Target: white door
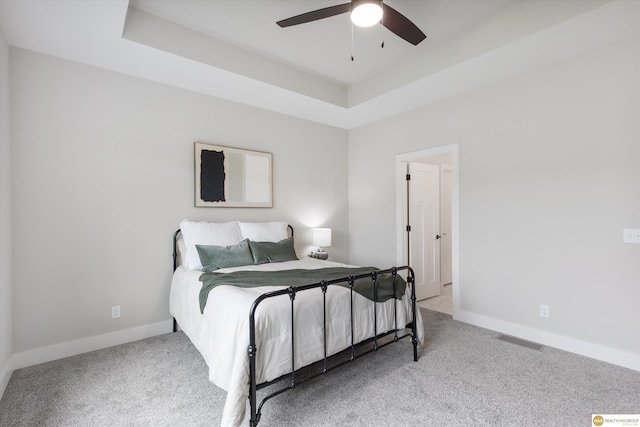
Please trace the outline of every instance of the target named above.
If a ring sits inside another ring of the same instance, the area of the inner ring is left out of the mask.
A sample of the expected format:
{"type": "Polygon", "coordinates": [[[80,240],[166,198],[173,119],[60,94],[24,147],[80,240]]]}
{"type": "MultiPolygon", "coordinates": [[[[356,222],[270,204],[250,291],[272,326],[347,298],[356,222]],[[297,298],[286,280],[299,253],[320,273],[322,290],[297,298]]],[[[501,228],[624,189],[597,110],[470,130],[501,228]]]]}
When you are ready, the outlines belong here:
{"type": "Polygon", "coordinates": [[[451,165],[442,164],[440,167],[440,193],[441,207],[440,224],[441,238],[440,242],[441,270],[441,283],[444,285],[452,283],[452,251],[451,228],[451,165]]]}
{"type": "Polygon", "coordinates": [[[440,201],[439,166],[410,162],[408,166],[409,184],[409,223],[410,227],[409,258],[410,265],[414,270],[416,282],[416,296],[418,300],[429,298],[440,294],[440,241],[439,231],[440,201]]]}

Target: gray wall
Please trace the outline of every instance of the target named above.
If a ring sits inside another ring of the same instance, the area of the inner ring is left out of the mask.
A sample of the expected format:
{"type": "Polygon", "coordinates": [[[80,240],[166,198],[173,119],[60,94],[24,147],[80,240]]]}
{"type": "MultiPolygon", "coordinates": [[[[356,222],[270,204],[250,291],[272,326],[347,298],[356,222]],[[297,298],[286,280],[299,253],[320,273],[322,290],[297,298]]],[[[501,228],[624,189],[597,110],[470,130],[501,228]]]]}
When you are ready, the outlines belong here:
{"type": "Polygon", "coordinates": [[[11,223],[10,212],[11,208],[10,155],[10,126],[9,101],[10,97],[9,68],[9,48],[5,40],[3,32],[0,28],[0,396],[2,395],[11,372],[10,361],[13,353],[12,340],[12,294],[11,271],[11,223]]]}
{"type": "MultiPolygon", "coordinates": [[[[17,366],[66,353],[58,348],[60,343],[75,343],[124,330],[169,323],[168,300],[171,272],[171,236],[181,219],[224,221],[235,219],[250,221],[287,220],[296,230],[296,249],[303,256],[311,249],[311,226],[330,226],[335,234],[330,250],[333,259],[347,261],[347,135],[346,131],[240,105],[28,51],[11,48],[12,179],[13,199],[13,343],[17,366]],[[272,152],[274,172],[274,207],[270,209],[194,208],[194,144],[195,140],[234,147],[272,152]],[[122,318],[111,320],[112,305],[121,305],[122,318]],[[55,346],[49,354],[31,355],[30,350],[55,346]]],[[[101,345],[84,342],[80,349],[101,345]]]]}
{"type": "Polygon", "coordinates": [[[395,159],[398,154],[451,144],[459,146],[459,282],[458,319],[505,330],[579,352],[583,346],[591,356],[613,352],[640,370],[640,245],[622,243],[622,228],[640,228],[640,124],[640,42],[637,38],[596,51],[355,130],[349,134],[349,213],[350,261],[356,264],[364,262],[394,262],[396,254],[396,214],[394,204],[375,200],[395,201],[395,159]],[[550,319],[539,317],[539,304],[550,305],[550,319]]]}

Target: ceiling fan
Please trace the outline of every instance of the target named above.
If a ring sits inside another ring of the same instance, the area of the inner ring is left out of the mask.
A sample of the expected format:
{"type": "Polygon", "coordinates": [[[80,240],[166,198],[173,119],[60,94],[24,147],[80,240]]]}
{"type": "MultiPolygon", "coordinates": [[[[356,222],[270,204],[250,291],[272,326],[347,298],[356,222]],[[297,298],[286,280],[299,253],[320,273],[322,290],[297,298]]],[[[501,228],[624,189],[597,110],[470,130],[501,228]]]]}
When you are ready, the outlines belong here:
{"type": "Polygon", "coordinates": [[[349,3],[341,4],[320,9],[291,17],[277,22],[280,27],[287,27],[306,23],[330,17],[344,13],[351,12],[351,20],[355,25],[365,27],[374,25],[379,22],[390,31],[413,45],[417,45],[427,37],[417,26],[402,14],[386,4],[381,0],[353,0],[349,3]]]}

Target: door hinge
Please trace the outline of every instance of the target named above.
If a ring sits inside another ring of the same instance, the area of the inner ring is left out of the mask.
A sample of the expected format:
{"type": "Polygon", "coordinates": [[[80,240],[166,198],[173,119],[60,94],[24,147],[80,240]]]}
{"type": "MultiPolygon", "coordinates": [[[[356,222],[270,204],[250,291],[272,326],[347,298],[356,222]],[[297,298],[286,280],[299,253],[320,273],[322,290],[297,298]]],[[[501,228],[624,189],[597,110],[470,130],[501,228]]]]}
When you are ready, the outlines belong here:
{"type": "Polygon", "coordinates": [[[411,226],[409,225],[406,226],[406,231],[409,232],[411,231],[411,226]]]}
{"type": "Polygon", "coordinates": [[[410,181],[411,180],[411,176],[410,174],[406,174],[406,181],[410,181]]]}

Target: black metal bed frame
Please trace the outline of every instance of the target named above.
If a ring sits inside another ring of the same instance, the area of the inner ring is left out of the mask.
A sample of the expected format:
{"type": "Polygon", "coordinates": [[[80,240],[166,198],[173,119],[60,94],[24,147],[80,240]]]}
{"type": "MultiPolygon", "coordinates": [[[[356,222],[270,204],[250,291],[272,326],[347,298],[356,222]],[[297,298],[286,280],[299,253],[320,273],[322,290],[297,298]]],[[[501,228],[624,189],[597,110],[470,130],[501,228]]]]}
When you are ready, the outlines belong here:
{"type": "MultiPolygon", "coordinates": [[[[374,270],[370,274],[352,275],[344,278],[287,288],[260,295],[252,304],[249,314],[249,340],[248,353],[250,369],[249,399],[250,403],[250,427],[256,427],[260,419],[262,407],[268,400],[305,382],[315,378],[356,359],[405,338],[410,337],[413,348],[413,360],[418,361],[418,343],[417,338],[415,280],[413,269],[409,265],[382,270],[374,270]],[[291,310],[291,371],[274,380],[263,383],[257,385],[256,361],[258,349],[256,345],[255,317],[256,309],[261,302],[267,299],[284,295],[289,295],[291,310]],[[320,289],[323,295],[323,323],[324,355],[323,359],[296,369],[295,364],[295,332],[294,311],[295,299],[298,292],[308,291],[314,289],[320,289]],[[329,361],[338,355],[327,356],[327,330],[326,293],[329,286],[347,283],[350,292],[351,346],[338,354],[347,352],[349,356],[347,360],[329,366],[329,361]],[[374,298],[372,302],[374,322],[374,336],[358,342],[354,342],[353,287],[357,279],[371,278],[374,291],[374,298]],[[380,274],[391,274],[394,280],[394,328],[386,332],[378,333],[377,326],[377,279],[380,274]],[[412,315],[411,322],[400,328],[398,326],[396,295],[396,279],[400,271],[406,271],[407,277],[406,281],[411,293],[411,301],[412,315]],[[258,405],[257,398],[257,392],[266,387],[273,385],[289,378],[289,384],[273,392],[264,397],[258,405]],[[321,368],[318,372],[305,376],[297,382],[296,377],[303,370],[320,363],[321,368]],[[356,348],[360,348],[373,342],[373,347],[356,355],[356,348]],[[393,339],[382,342],[382,339],[393,334],[393,339]],[[409,329],[410,333],[399,336],[398,333],[409,329]]],[[[177,267],[177,241],[180,230],[176,230],[173,237],[173,262],[174,272],[177,267]]],[[[173,318],[173,331],[177,331],[177,320],[173,318]]],[[[293,228],[289,227],[293,236],[293,228]]]]}

